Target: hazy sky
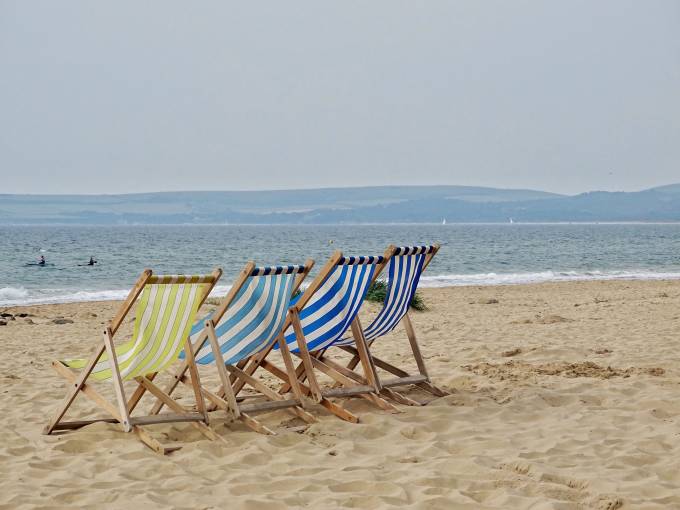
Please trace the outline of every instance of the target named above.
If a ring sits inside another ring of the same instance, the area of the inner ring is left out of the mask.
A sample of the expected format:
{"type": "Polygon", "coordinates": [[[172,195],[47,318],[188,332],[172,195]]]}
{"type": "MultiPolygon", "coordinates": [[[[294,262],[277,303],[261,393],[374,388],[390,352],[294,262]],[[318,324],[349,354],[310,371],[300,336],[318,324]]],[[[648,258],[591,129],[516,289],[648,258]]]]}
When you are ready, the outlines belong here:
{"type": "Polygon", "coordinates": [[[680,181],[680,4],[679,0],[449,1],[170,2],[0,1],[0,193],[94,193],[210,189],[254,189],[397,184],[454,184],[533,188],[570,193],[593,189],[632,190],[680,181]]]}

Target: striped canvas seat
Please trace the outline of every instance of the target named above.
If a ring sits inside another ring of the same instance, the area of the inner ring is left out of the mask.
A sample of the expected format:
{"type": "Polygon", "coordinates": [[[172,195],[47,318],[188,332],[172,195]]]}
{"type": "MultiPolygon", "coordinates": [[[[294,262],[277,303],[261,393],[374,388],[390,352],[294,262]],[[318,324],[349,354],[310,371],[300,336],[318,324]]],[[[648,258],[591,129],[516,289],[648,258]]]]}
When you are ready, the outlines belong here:
{"type": "MultiPolygon", "coordinates": [[[[200,303],[205,296],[205,277],[194,276],[181,278],[183,283],[172,283],[181,277],[163,276],[156,278],[155,283],[146,285],[138,299],[132,340],[115,347],[116,355],[122,379],[127,380],[164,370],[176,360],[183,348],[200,303]]],[[[99,359],[91,375],[98,380],[104,380],[113,377],[108,357],[105,352],[99,359]]],[[[70,359],[62,362],[69,367],[79,369],[85,367],[88,359],[70,359]]]]}
{"type": "MultiPolygon", "coordinates": [[[[342,257],[322,284],[299,312],[300,320],[309,351],[324,349],[340,339],[350,326],[356,315],[362,303],[372,281],[376,266],[384,261],[383,256],[371,257],[342,257]]],[[[292,325],[285,331],[285,338],[291,352],[299,353],[295,334],[292,325]]]]}
{"type": "MultiPolygon", "coordinates": [[[[421,246],[417,247],[406,247],[396,248],[388,263],[388,276],[386,296],[381,310],[371,324],[365,328],[364,333],[366,340],[371,341],[392,331],[399,323],[408,311],[410,303],[416,291],[426,257],[435,250],[435,246],[421,246]]],[[[344,338],[333,344],[337,346],[351,345],[355,342],[352,338],[344,338]]]]}
{"type": "MultiPolygon", "coordinates": [[[[299,274],[305,272],[305,266],[301,265],[254,268],[222,316],[215,325],[219,346],[226,364],[232,365],[261,351],[275,342],[285,321],[296,277],[299,274]]],[[[215,359],[210,344],[206,342],[196,354],[196,362],[203,365],[213,363],[215,359]]],[[[192,343],[196,344],[204,329],[205,321],[213,316],[209,315],[195,324],[190,333],[192,343]]]]}

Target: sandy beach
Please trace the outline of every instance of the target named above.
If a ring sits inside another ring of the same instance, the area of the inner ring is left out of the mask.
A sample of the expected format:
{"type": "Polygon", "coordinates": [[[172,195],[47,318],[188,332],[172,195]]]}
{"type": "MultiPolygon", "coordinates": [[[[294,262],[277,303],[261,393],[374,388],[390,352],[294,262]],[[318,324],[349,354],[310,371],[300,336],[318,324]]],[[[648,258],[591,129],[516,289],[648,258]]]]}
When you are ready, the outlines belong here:
{"type": "MultiPolygon", "coordinates": [[[[208,441],[188,424],[155,426],[148,429],[159,439],[184,443],[182,449],[162,458],[114,425],[98,424],[60,435],[44,436],[40,431],[65,393],[65,382],[49,367],[52,359],[88,354],[118,305],[114,301],[10,308],[2,311],[13,314],[0,329],[0,382],[0,422],[4,436],[0,444],[0,508],[104,507],[273,509],[291,507],[328,508],[507,509],[680,509],[680,281],[561,282],[536,285],[426,289],[421,291],[429,310],[411,314],[434,382],[452,393],[421,407],[399,406],[401,414],[385,413],[356,398],[345,405],[362,418],[360,424],[344,423],[319,407],[311,409],[320,422],[307,427],[281,410],[262,418],[279,432],[276,436],[261,436],[214,413],[213,427],[227,442],[208,441]]],[[[412,366],[403,329],[399,328],[375,345],[375,352],[398,365],[412,366]]],[[[206,367],[201,374],[207,386],[217,383],[215,367],[206,367]]],[[[75,407],[84,417],[92,407],[82,397],[75,407]]],[[[378,306],[371,303],[362,313],[365,325],[378,306]]],[[[433,398],[416,389],[404,393],[419,400],[433,398]]],[[[98,383],[105,395],[113,395],[108,383],[98,383]]]]}

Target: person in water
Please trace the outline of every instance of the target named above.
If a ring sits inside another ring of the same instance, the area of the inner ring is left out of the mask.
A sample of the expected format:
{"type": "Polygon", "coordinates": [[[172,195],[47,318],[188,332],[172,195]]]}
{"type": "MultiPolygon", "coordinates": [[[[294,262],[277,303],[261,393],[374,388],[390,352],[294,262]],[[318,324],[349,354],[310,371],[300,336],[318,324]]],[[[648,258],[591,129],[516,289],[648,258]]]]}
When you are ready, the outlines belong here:
{"type": "Polygon", "coordinates": [[[46,261],[44,256],[42,254],[38,263],[38,265],[40,265],[42,266],[46,265],[46,261]]]}
{"type": "Polygon", "coordinates": [[[87,265],[89,266],[93,266],[98,262],[91,256],[89,261],[87,265]]]}

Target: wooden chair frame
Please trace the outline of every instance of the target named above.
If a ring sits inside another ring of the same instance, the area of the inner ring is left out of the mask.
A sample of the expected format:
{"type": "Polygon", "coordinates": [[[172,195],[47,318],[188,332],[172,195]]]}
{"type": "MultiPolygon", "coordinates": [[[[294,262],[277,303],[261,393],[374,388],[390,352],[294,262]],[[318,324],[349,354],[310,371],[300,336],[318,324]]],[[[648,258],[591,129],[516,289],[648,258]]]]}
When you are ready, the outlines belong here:
{"type": "MultiPolygon", "coordinates": [[[[403,404],[410,405],[423,405],[423,403],[409,398],[390,389],[394,387],[414,385],[438,397],[447,396],[449,393],[433,384],[431,380],[418,342],[408,311],[401,320],[407,335],[412,353],[418,368],[418,375],[413,375],[372,354],[372,359],[375,367],[382,369],[395,377],[388,379],[380,379],[376,370],[376,376],[379,380],[383,395],[403,404]]],[[[338,346],[354,356],[345,368],[350,371],[354,371],[361,359],[359,350],[352,346],[338,346]]],[[[433,250],[427,254],[421,272],[425,270],[440,248],[440,244],[435,244],[433,250]]],[[[392,246],[387,249],[391,251],[390,258],[395,254],[398,248],[392,246]]],[[[368,342],[369,347],[380,337],[368,342]]]]}
{"type": "MultiPolygon", "coordinates": [[[[97,422],[119,423],[125,432],[134,432],[143,443],[158,453],[167,454],[182,447],[175,445],[163,445],[141,426],[145,425],[178,422],[189,422],[211,440],[224,440],[209,427],[208,414],[200,389],[200,382],[190,342],[186,342],[187,359],[190,372],[190,381],[196,401],[197,412],[193,412],[183,407],[152,382],[157,373],[149,374],[133,378],[138,386],[127,401],[114,346],[114,336],[146,285],[151,284],[175,283],[178,277],[174,277],[154,276],[150,269],[145,269],[138,279],[109,325],[104,331],[102,343],[97,346],[86,365],[79,373],[69,368],[59,361],[54,361],[52,365],[56,372],[65,378],[70,385],[70,389],[50,421],[43,430],[43,434],[51,434],[59,430],[72,430],[97,422]],[[87,380],[105,351],[111,364],[112,380],[118,406],[112,404],[96,390],[87,380]],[[76,398],[82,394],[113,417],[73,421],[64,421],[63,417],[76,398]],[[174,413],[166,413],[159,415],[131,416],[133,411],[147,391],[158,399],[163,401],[174,413]]],[[[209,284],[199,303],[199,309],[222,274],[222,270],[218,268],[198,282],[209,284]]]]}
{"type": "MultiPolygon", "coordinates": [[[[365,377],[354,373],[349,378],[345,368],[336,364],[329,364],[321,360],[317,353],[309,353],[299,317],[300,312],[325,281],[334,269],[344,258],[342,252],[338,250],[334,253],[296,303],[290,308],[288,317],[282,329],[283,333],[292,325],[297,338],[298,351],[295,355],[302,360],[297,369],[282,370],[267,358],[274,346],[252,357],[247,365],[241,369],[244,373],[252,376],[258,368],[263,368],[281,380],[283,384],[278,393],[282,395],[291,391],[295,393],[301,392],[341,419],[355,423],[359,421],[359,417],[329,399],[335,397],[350,397],[357,396],[365,399],[382,409],[392,412],[400,412],[397,408],[379,396],[380,387],[358,317],[351,323],[351,330],[358,348],[358,356],[364,370],[365,377]],[[322,390],[315,375],[317,369],[331,378],[341,387],[322,390]],[[304,384],[305,379],[310,384],[304,384]]],[[[385,260],[376,264],[375,275],[379,274],[385,264],[385,260]]],[[[237,393],[242,387],[237,383],[234,389],[237,393]]],[[[284,345],[285,340],[278,343],[284,345]]]]}
{"type": "MultiPolygon", "coordinates": [[[[225,411],[230,418],[239,420],[255,431],[264,434],[276,434],[252,415],[258,413],[284,409],[307,423],[314,423],[318,420],[303,408],[306,404],[302,391],[298,385],[293,386],[294,398],[288,399],[271,389],[250,373],[246,373],[243,369],[248,360],[245,359],[235,365],[225,363],[220,347],[215,327],[247,281],[256,265],[250,260],[239,274],[232,287],[213,314],[204,324],[204,330],[192,346],[192,350],[197,353],[206,343],[210,343],[221,384],[214,392],[201,385],[200,390],[209,403],[208,411],[219,409],[225,411]],[[244,403],[247,397],[238,395],[246,385],[258,391],[256,396],[266,398],[265,402],[244,403]]],[[[294,364],[289,349],[283,337],[284,326],[273,345],[268,348],[268,353],[274,345],[279,344],[287,371],[294,374],[294,364]]],[[[185,373],[191,368],[188,360],[182,364],[165,390],[168,395],[176,388],[179,383],[191,384],[185,373]]],[[[293,285],[293,294],[297,291],[315,263],[311,258],[305,262],[303,272],[298,274],[293,285]]],[[[165,403],[159,398],[151,409],[152,414],[159,413],[165,403]]]]}

